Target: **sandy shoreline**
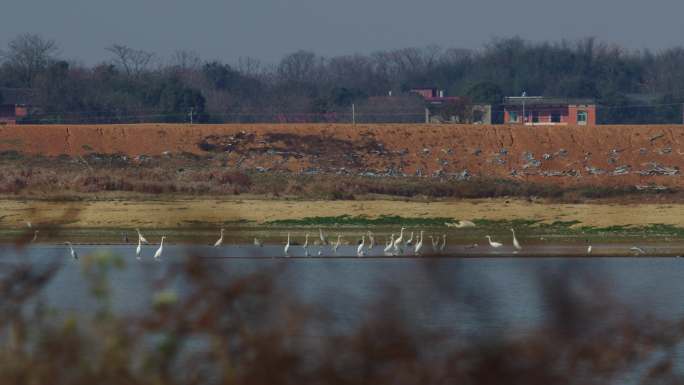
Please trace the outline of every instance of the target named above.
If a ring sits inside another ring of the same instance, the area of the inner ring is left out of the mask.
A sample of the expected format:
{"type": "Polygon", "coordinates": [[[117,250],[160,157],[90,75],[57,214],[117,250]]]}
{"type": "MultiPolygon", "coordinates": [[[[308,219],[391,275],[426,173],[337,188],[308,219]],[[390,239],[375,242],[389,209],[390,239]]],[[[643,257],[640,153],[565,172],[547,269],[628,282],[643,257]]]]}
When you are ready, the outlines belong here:
{"type": "Polygon", "coordinates": [[[384,215],[399,216],[407,218],[424,218],[447,217],[456,220],[467,219],[508,220],[523,219],[551,223],[557,221],[577,221],[579,226],[605,227],[612,226],[644,226],[652,224],[662,224],[684,227],[684,204],[575,204],[533,203],[522,200],[490,199],[466,200],[449,200],[428,202],[385,200],[342,201],[230,199],[123,200],[88,200],[71,202],[63,201],[4,199],[0,201],[0,229],[10,229],[25,228],[27,220],[37,226],[57,226],[61,228],[179,228],[198,226],[210,227],[228,224],[256,226],[270,221],[311,217],[331,217],[344,215],[374,218],[384,215]]]}
{"type": "MultiPolygon", "coordinates": [[[[135,245],[135,228],[140,228],[154,245],[164,234],[169,245],[212,245],[218,237],[218,228],[226,228],[225,245],[250,246],[255,237],[269,245],[283,245],[289,232],[295,245],[302,245],[306,232],[311,235],[312,243],[317,241],[318,225],[302,223],[276,225],[268,222],[279,220],[299,220],[309,217],[365,216],[371,219],[383,216],[399,216],[406,219],[424,219],[424,222],[407,224],[406,237],[425,229],[426,244],[430,245],[429,236],[447,235],[451,249],[449,256],[517,256],[585,256],[588,244],[596,245],[593,256],[674,256],[684,254],[684,204],[566,204],[505,199],[447,200],[429,202],[388,200],[340,201],[238,199],[194,199],[155,200],[138,198],[66,201],[0,199],[0,244],[39,245],[60,245],[67,240],[78,245],[135,245]],[[519,222],[515,231],[525,248],[524,254],[516,255],[511,247],[510,223],[505,221],[538,221],[530,226],[519,222]],[[455,220],[488,220],[492,223],[479,223],[477,227],[461,229],[445,226],[433,218],[451,218],[455,220]],[[504,248],[496,251],[489,250],[485,237],[488,233],[504,244],[504,248]],[[673,227],[649,231],[644,230],[655,223],[673,227]],[[555,222],[575,223],[572,227],[551,225],[555,222]],[[642,247],[647,253],[637,253],[630,249],[634,246],[642,247]],[[31,244],[36,228],[41,232],[31,244]]],[[[355,245],[358,239],[369,230],[374,232],[378,244],[384,244],[392,232],[396,234],[403,223],[332,225],[321,225],[330,240],[340,233],[346,245],[355,245]]]]}

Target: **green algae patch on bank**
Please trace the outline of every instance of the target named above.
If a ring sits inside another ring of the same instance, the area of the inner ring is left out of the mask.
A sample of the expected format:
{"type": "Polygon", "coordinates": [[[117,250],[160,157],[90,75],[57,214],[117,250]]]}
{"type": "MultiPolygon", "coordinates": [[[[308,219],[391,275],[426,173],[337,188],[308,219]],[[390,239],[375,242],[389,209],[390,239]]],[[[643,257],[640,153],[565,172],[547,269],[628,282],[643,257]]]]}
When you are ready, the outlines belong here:
{"type": "Polygon", "coordinates": [[[277,220],[266,222],[265,225],[274,226],[387,226],[391,225],[412,226],[428,226],[433,227],[446,226],[445,223],[453,221],[453,218],[444,217],[428,218],[413,218],[391,215],[382,215],[376,218],[372,218],[365,216],[360,216],[340,215],[342,216],[320,217],[307,217],[299,219],[291,219],[277,220]]]}
{"type": "Polygon", "coordinates": [[[179,222],[178,229],[199,229],[204,230],[217,228],[217,226],[222,227],[257,227],[260,225],[256,222],[244,219],[240,219],[238,220],[227,220],[220,222],[210,222],[198,220],[184,220],[179,222]]]}
{"type": "Polygon", "coordinates": [[[660,237],[664,236],[671,237],[680,237],[684,238],[684,228],[666,224],[652,224],[644,226],[619,226],[597,227],[585,226],[578,229],[585,234],[610,235],[639,235],[655,237],[660,237]]]}

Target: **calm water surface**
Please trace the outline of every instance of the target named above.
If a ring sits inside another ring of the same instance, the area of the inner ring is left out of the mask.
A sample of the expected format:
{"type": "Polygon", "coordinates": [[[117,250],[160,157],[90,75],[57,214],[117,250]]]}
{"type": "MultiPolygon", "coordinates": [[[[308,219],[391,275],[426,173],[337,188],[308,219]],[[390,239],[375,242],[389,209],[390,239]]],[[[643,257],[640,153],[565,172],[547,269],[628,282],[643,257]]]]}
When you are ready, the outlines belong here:
{"type": "MultiPolygon", "coordinates": [[[[111,252],[125,259],[125,268],[111,271],[112,305],[116,312],[131,312],[146,310],[156,290],[154,283],[169,268],[180,263],[190,254],[210,257],[209,263],[226,274],[226,279],[268,269],[276,272],[277,290],[304,303],[319,305],[332,315],[340,327],[352,326],[364,318],[381,300],[389,298],[411,322],[457,335],[508,334],[531,329],[542,324],[548,314],[540,286],[540,277],[548,279],[581,279],[573,284],[590,296],[593,289],[611,295],[619,302],[660,318],[673,320],[684,318],[684,258],[623,258],[430,258],[270,258],[262,256],[282,254],[282,247],[226,247],[222,248],[167,246],[161,261],[154,261],[151,256],[157,246],[145,247],[141,262],[135,259],[134,248],[129,246],[78,246],[79,261],[71,260],[66,247],[61,246],[35,246],[18,251],[13,248],[0,249],[3,264],[13,264],[28,261],[39,265],[57,259],[64,261],[62,269],[46,288],[42,297],[52,305],[65,311],[88,312],[95,304],[83,274],[83,266],[94,253],[111,252]],[[247,258],[255,253],[263,257],[247,258]]],[[[184,286],[180,284],[174,288],[182,295],[184,286]]]]}
{"type": "MultiPolygon", "coordinates": [[[[23,262],[43,267],[56,260],[62,263],[61,269],[40,295],[40,299],[63,312],[84,315],[92,314],[98,307],[97,301],[91,296],[84,269],[97,253],[110,253],[122,257],[124,268],[112,270],[109,276],[112,293],[111,306],[119,314],[143,314],[151,306],[159,278],[185,261],[188,255],[200,256],[228,280],[266,270],[275,272],[276,293],[316,307],[330,316],[325,328],[309,328],[302,337],[317,340],[323,334],[352,330],[374,313],[381,312],[390,304],[410,326],[441,333],[446,344],[470,339],[515,338],[544,325],[552,313],[541,286],[545,283],[564,280],[582,297],[602,296],[620,304],[613,316],[620,317],[620,312],[653,316],[661,320],[684,320],[684,259],[669,257],[576,258],[578,257],[400,258],[282,257],[282,246],[257,248],[249,246],[212,247],[189,247],[168,245],[160,262],[151,258],[157,246],[145,246],[141,261],[135,258],[134,246],[76,246],[80,260],[72,260],[66,246],[42,245],[18,250],[8,247],[0,248],[0,274],[23,262]]],[[[684,373],[684,347],[677,346],[675,372],[684,373]]],[[[187,291],[187,284],[175,281],[171,287],[180,297],[187,291]]],[[[622,383],[632,383],[632,373],[626,373],[622,383]]],[[[347,254],[352,254],[355,248],[348,246],[347,254]]]]}

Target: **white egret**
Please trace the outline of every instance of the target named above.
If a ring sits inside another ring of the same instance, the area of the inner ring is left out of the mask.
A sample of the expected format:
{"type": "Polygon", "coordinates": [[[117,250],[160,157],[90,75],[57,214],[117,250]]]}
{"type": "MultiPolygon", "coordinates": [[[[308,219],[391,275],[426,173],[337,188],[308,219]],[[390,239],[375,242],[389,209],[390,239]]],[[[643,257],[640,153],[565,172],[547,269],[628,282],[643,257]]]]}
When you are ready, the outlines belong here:
{"type": "Polygon", "coordinates": [[[451,223],[447,222],[443,223],[448,227],[462,228],[471,227],[476,227],[475,223],[472,222],[467,220],[461,220],[456,223],[451,223]]]}
{"type": "Polygon", "coordinates": [[[513,228],[511,228],[512,236],[513,245],[516,250],[522,250],[522,248],[518,241],[516,237],[515,232],[513,228]]]}
{"type": "Polygon", "coordinates": [[[358,245],[357,250],[357,256],[360,257],[364,256],[363,247],[364,249],[365,243],[365,235],[362,235],[362,242],[358,245]]]}
{"type": "Polygon", "coordinates": [[[632,251],[637,253],[638,254],[646,254],[646,251],[643,249],[637,246],[633,246],[629,249],[632,251]]]}
{"type": "Polygon", "coordinates": [[[69,242],[65,242],[65,244],[69,246],[70,252],[70,256],[71,254],[72,259],[77,260],[78,260],[78,255],[73,248],[71,243],[69,242]]]}
{"type": "Polygon", "coordinates": [[[374,248],[375,244],[375,240],[373,235],[371,231],[368,231],[369,242],[368,249],[368,250],[372,250],[374,248]]]}
{"type": "Polygon", "coordinates": [[[263,245],[262,241],[255,237],[253,241],[254,245],[259,247],[263,247],[263,245]]]}
{"type": "Polygon", "coordinates": [[[406,241],[405,246],[409,247],[413,245],[414,232],[411,232],[411,234],[410,238],[406,241]]]}
{"type": "Polygon", "coordinates": [[[143,242],[141,243],[149,244],[149,243],[144,236],[143,236],[138,228],[136,228],[136,231],[140,240],[143,242]]]}
{"type": "Polygon", "coordinates": [[[488,239],[489,243],[489,245],[493,248],[498,248],[502,246],[503,246],[503,244],[498,242],[494,242],[491,240],[491,236],[487,235],[486,238],[488,239]]]}
{"type": "Polygon", "coordinates": [[[391,250],[393,246],[394,242],[394,234],[391,234],[390,240],[386,246],[383,251],[386,253],[389,253],[391,250]]]}
{"type": "Polygon", "coordinates": [[[26,225],[28,228],[32,228],[32,223],[30,221],[26,221],[26,225]]]}
{"type": "Polygon", "coordinates": [[[446,248],[446,234],[443,234],[442,241],[442,242],[439,248],[441,252],[444,252],[446,248]]]}
{"type": "Polygon", "coordinates": [[[430,237],[433,251],[435,254],[438,250],[438,245],[439,241],[438,237],[436,240],[432,235],[430,237]]]}
{"type": "Polygon", "coordinates": [[[398,250],[403,241],[403,233],[405,229],[403,226],[400,231],[400,235],[399,236],[394,242],[394,246],[395,250],[398,250]]]}
{"type": "Polygon", "coordinates": [[[289,254],[288,254],[290,246],[290,233],[288,232],[287,238],[287,242],[284,248],[284,253],[286,257],[289,257],[289,254]]]}
{"type": "Polygon", "coordinates": [[[592,251],[592,247],[590,244],[587,248],[587,255],[590,255],[592,251]]]}
{"type": "Polygon", "coordinates": [[[155,251],[154,258],[155,260],[159,260],[161,258],[163,250],[163,245],[165,238],[165,236],[162,236],[161,239],[160,245],[156,252],[155,251]]]}
{"type": "Polygon", "coordinates": [[[420,255],[420,253],[423,243],[423,237],[424,231],[421,230],[420,233],[420,238],[415,246],[414,250],[414,254],[416,255],[420,255]]]}
{"type": "Polygon", "coordinates": [[[222,245],[224,237],[224,230],[222,227],[220,230],[220,238],[214,243],[214,247],[218,247],[222,245]]]}
{"type": "Polygon", "coordinates": [[[334,253],[336,254],[339,247],[341,243],[341,236],[342,235],[338,234],[337,241],[333,246],[332,248],[333,252],[334,253]]]}
{"type": "Polygon", "coordinates": [[[136,250],[136,257],[139,261],[140,260],[141,248],[141,240],[139,237],[138,242],[138,244],[136,250]]]}
{"type": "Polygon", "coordinates": [[[39,230],[35,230],[34,233],[34,235],[31,241],[31,242],[35,242],[37,240],[38,236],[39,230]]]}
{"type": "Polygon", "coordinates": [[[309,256],[308,247],[309,237],[309,233],[306,233],[305,238],[305,242],[303,246],[303,248],[305,252],[305,256],[307,257],[309,256]]]}
{"type": "Polygon", "coordinates": [[[328,242],[322,231],[322,230],[319,226],[319,237],[322,245],[327,245],[328,243],[328,242]]]}

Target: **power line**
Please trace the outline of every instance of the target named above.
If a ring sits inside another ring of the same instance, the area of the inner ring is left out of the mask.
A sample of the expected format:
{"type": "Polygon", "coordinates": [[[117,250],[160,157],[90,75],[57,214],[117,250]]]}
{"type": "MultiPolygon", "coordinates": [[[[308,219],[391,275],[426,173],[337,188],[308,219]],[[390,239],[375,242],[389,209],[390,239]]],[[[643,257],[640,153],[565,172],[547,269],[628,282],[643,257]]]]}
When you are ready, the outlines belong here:
{"type": "MultiPolygon", "coordinates": [[[[121,115],[117,113],[116,109],[112,110],[108,109],[78,110],[60,111],[41,111],[37,115],[49,116],[50,115],[104,115],[112,117],[153,116],[162,116],[187,115],[187,113],[175,112],[166,113],[154,108],[147,108],[129,109],[122,109],[126,115],[121,115]]],[[[257,115],[290,114],[303,114],[313,115],[330,114],[347,115],[352,116],[353,112],[332,111],[319,113],[306,111],[268,112],[208,112],[203,112],[212,116],[236,116],[257,115]]],[[[616,104],[612,105],[596,103],[597,109],[626,109],[649,108],[679,106],[683,106],[683,102],[656,103],[629,105],[624,105],[616,104]]],[[[403,115],[407,115],[422,114],[422,112],[389,112],[380,111],[364,112],[362,108],[355,104],[355,111],[356,115],[370,114],[403,115]]],[[[505,110],[501,108],[492,108],[493,112],[505,110]]],[[[199,114],[195,108],[194,115],[199,114]]],[[[471,103],[477,105],[482,103],[471,103]]]]}
{"type": "MultiPolygon", "coordinates": [[[[399,111],[395,108],[390,111],[371,109],[364,111],[363,106],[358,108],[355,104],[351,110],[321,112],[299,111],[275,111],[265,112],[261,111],[231,112],[210,112],[198,113],[193,107],[188,112],[163,112],[153,109],[140,109],[126,110],[120,112],[102,109],[85,111],[42,112],[32,115],[25,119],[23,123],[131,123],[184,122],[194,123],[196,117],[199,121],[216,123],[227,122],[255,123],[278,122],[352,122],[356,121],[370,123],[390,123],[413,122],[418,123],[424,121],[424,111],[399,111]]],[[[655,111],[659,108],[674,107],[682,107],[683,103],[653,103],[637,105],[597,105],[597,112],[610,110],[631,111],[651,109],[653,119],[668,111],[655,111]]],[[[491,109],[492,117],[499,117],[506,110],[499,105],[491,109]]],[[[635,119],[633,115],[625,120],[635,119]]],[[[649,119],[646,114],[641,119],[649,119]]],[[[673,111],[680,115],[681,111],[673,111]]]]}

